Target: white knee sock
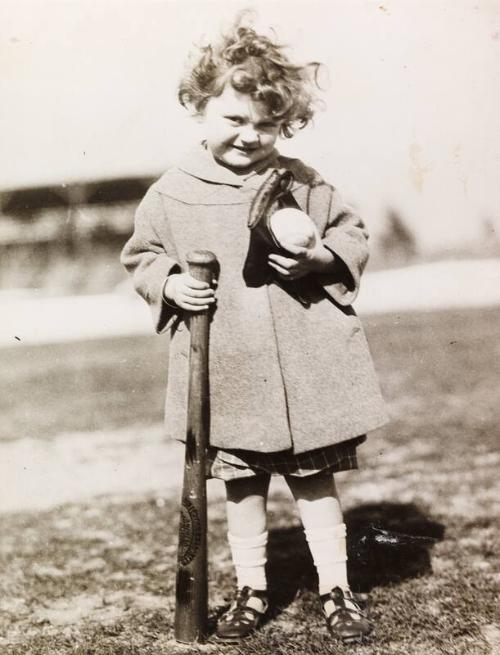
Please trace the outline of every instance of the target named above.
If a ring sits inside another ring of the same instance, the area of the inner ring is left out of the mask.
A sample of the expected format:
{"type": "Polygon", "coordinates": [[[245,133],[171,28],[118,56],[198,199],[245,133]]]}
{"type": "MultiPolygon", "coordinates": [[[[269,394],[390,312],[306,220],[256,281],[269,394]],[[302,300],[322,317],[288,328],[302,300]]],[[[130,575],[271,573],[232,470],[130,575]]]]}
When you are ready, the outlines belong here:
{"type": "Polygon", "coordinates": [[[337,525],[322,528],[306,529],[304,530],[313,560],[317,570],[319,581],[319,593],[324,594],[330,592],[334,587],[338,586],[344,589],[348,589],[347,573],[346,530],[345,522],[337,525]]]}
{"type": "Polygon", "coordinates": [[[240,537],[232,535],[228,532],[228,539],[236,572],[238,588],[248,586],[256,590],[267,590],[267,583],[265,571],[265,565],[267,560],[266,553],[266,549],[268,537],[268,532],[266,531],[261,534],[249,537],[240,537]]]}

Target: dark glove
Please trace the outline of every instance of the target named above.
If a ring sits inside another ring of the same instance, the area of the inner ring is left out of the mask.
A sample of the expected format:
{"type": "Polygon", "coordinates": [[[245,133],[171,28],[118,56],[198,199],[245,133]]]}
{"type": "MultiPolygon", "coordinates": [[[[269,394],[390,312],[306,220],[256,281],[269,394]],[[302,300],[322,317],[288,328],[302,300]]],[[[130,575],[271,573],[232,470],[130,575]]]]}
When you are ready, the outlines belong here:
{"type": "Polygon", "coordinates": [[[251,287],[259,287],[274,279],[274,274],[268,263],[268,254],[275,253],[289,256],[288,252],[282,248],[272,231],[270,223],[270,217],[277,207],[292,207],[300,209],[298,205],[290,191],[294,178],[290,171],[282,169],[273,169],[258,190],[250,206],[248,221],[250,232],[249,246],[243,269],[243,277],[247,285],[251,287]]]}

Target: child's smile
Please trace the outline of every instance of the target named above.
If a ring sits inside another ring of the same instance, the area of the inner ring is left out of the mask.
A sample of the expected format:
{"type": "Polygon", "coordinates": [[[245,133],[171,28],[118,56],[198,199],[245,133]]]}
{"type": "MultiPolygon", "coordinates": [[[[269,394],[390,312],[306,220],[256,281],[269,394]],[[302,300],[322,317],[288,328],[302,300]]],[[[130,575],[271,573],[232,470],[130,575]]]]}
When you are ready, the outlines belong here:
{"type": "Polygon", "coordinates": [[[201,117],[205,130],[205,137],[209,148],[214,158],[222,165],[240,172],[245,172],[270,155],[273,150],[281,125],[281,120],[270,116],[268,111],[263,102],[254,101],[250,95],[241,93],[235,90],[229,83],[220,96],[214,96],[210,98],[201,117]]]}

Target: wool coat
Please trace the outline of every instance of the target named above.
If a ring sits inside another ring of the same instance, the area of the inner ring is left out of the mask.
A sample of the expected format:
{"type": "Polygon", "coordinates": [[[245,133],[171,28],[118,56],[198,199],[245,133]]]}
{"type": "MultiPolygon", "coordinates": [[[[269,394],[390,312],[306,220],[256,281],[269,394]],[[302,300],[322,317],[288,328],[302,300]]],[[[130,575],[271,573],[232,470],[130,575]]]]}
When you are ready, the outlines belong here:
{"type": "Polygon", "coordinates": [[[361,219],[343,204],[336,189],[322,180],[318,173],[296,159],[284,158],[275,151],[263,170],[244,178],[217,164],[201,144],[177,166],[168,170],[147,192],[137,211],[134,232],[122,251],[122,262],[132,275],[136,290],[150,305],[156,332],[170,331],[169,362],[165,417],[168,435],[183,441],[186,427],[189,341],[189,331],[184,310],[166,303],[162,294],[167,275],[186,270],[186,253],[199,248],[215,252],[219,263],[217,303],[211,322],[209,357],[210,403],[210,445],[221,448],[271,452],[291,449],[297,453],[332,445],[373,430],[386,422],[386,413],[363,328],[351,305],[357,295],[361,274],[367,260],[367,233],[361,219]],[[304,282],[307,304],[302,303],[287,287],[287,283],[276,280],[256,288],[247,286],[241,274],[250,239],[247,221],[250,202],[271,167],[287,168],[294,174],[293,195],[300,208],[314,220],[325,245],[334,254],[336,263],[327,274],[309,274],[304,282]]]}

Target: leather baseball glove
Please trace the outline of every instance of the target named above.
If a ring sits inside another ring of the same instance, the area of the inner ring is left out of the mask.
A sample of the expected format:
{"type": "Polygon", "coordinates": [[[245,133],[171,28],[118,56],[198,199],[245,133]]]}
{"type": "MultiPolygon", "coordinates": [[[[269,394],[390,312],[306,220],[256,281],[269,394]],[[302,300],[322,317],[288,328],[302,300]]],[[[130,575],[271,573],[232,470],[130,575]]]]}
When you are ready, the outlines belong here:
{"type": "Polygon", "coordinates": [[[259,287],[273,279],[274,275],[267,262],[269,254],[273,252],[286,255],[287,251],[280,244],[273,231],[271,223],[271,215],[277,208],[290,207],[299,208],[290,190],[294,178],[292,173],[287,170],[273,169],[258,190],[251,204],[248,219],[248,226],[250,230],[249,246],[243,269],[243,276],[247,285],[253,287],[259,287]]]}

